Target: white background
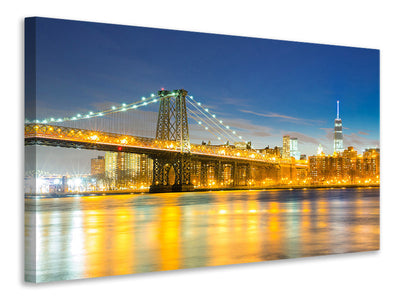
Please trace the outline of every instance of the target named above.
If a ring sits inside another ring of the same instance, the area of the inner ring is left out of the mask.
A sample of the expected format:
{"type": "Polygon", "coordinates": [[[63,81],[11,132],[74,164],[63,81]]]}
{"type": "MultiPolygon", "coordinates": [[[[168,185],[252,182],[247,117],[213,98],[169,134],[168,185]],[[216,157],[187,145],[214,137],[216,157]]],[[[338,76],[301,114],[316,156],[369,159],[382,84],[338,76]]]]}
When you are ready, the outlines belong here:
{"type": "Polygon", "coordinates": [[[277,1],[198,1],[106,1],[8,1],[2,3],[1,14],[0,56],[1,92],[1,144],[0,267],[0,299],[124,299],[172,298],[185,299],[250,299],[257,298],[280,299],[400,299],[399,285],[400,281],[399,187],[399,153],[395,147],[399,147],[400,33],[399,9],[395,5],[397,1],[277,1]],[[23,17],[38,16],[197,31],[371,48],[381,49],[381,137],[382,169],[381,224],[381,252],[339,255],[228,266],[91,279],[36,285],[23,283],[23,189],[22,185],[23,169],[23,17]]]}

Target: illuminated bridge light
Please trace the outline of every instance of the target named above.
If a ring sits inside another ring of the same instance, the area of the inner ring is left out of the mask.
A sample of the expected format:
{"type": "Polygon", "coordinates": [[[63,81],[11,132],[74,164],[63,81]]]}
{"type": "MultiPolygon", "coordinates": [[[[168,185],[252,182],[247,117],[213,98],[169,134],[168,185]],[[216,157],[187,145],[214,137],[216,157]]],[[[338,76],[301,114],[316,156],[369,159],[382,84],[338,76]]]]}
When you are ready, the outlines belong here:
{"type": "Polygon", "coordinates": [[[239,136],[239,139],[242,139],[242,136],[239,136]]]}
{"type": "Polygon", "coordinates": [[[72,120],[76,120],[78,118],[74,117],[73,116],[72,120]]]}
{"type": "Polygon", "coordinates": [[[145,102],[144,101],[143,106],[145,106],[149,103],[145,102]]]}
{"type": "Polygon", "coordinates": [[[216,115],[215,114],[211,115],[214,117],[212,118],[216,118],[216,115]]]}
{"type": "Polygon", "coordinates": [[[199,102],[196,103],[198,104],[196,105],[201,106],[201,103],[199,102]]]}
{"type": "Polygon", "coordinates": [[[209,111],[208,108],[205,108],[205,111],[208,112],[209,111]]]}
{"type": "Polygon", "coordinates": [[[117,108],[114,106],[112,106],[112,110],[115,110],[117,108]]]}
{"type": "Polygon", "coordinates": [[[237,132],[233,131],[232,130],[233,134],[237,134],[235,133],[237,132]]]}
{"type": "Polygon", "coordinates": [[[208,127],[205,127],[205,130],[208,130],[208,127]]]}
{"type": "Polygon", "coordinates": [[[125,107],[127,105],[124,103],[122,103],[122,106],[125,107]]]}
{"type": "Polygon", "coordinates": [[[147,98],[143,97],[142,96],[142,100],[145,100],[147,98]]]}
{"type": "Polygon", "coordinates": [[[221,140],[221,137],[218,137],[218,140],[221,140]]]}
{"type": "Polygon", "coordinates": [[[102,116],[103,116],[103,113],[100,113],[97,115],[102,116]]]}
{"type": "Polygon", "coordinates": [[[122,108],[121,111],[126,111],[126,108],[122,108]]]}
{"type": "Polygon", "coordinates": [[[189,96],[190,99],[193,99],[193,96],[189,96]]]}
{"type": "Polygon", "coordinates": [[[154,97],[156,95],[152,94],[151,93],[151,97],[154,97]]]}
{"type": "Polygon", "coordinates": [[[62,122],[63,121],[60,117],[57,121],[58,122],[62,122]]]}
{"type": "Polygon", "coordinates": [[[136,109],[137,107],[137,105],[133,105],[133,107],[131,108],[136,109]]]}
{"type": "Polygon", "coordinates": [[[89,115],[93,115],[93,114],[92,110],[90,113],[89,111],[89,115]]]}
{"type": "Polygon", "coordinates": [[[222,124],[224,122],[222,120],[218,120],[220,121],[218,122],[222,124]]]}
{"type": "Polygon", "coordinates": [[[49,119],[52,121],[55,121],[55,119],[53,118],[49,119]]]}
{"type": "Polygon", "coordinates": [[[199,121],[198,124],[201,125],[202,123],[203,122],[199,121]]]}

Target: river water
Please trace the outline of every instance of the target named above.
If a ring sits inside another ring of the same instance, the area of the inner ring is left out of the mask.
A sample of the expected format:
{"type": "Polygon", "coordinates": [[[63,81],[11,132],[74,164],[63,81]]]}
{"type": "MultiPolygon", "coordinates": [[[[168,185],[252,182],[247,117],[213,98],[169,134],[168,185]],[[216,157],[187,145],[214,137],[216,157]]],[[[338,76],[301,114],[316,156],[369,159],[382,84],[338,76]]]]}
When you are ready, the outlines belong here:
{"type": "Polygon", "coordinates": [[[36,199],[26,199],[25,226],[25,276],[27,281],[42,282],[167,270],[242,263],[340,253],[379,250],[379,188],[348,188],[344,189],[326,189],[204,192],[130,195],[113,195],[36,199]]]}

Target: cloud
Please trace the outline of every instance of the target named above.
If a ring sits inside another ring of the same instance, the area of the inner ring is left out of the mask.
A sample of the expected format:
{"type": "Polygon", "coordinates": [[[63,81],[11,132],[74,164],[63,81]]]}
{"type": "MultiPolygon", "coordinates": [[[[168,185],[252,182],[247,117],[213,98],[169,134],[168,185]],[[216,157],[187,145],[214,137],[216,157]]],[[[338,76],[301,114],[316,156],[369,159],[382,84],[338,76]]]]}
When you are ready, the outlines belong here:
{"type": "Polygon", "coordinates": [[[322,142],[321,141],[316,139],[316,138],[310,136],[297,132],[286,132],[285,134],[289,135],[290,137],[294,137],[298,138],[298,141],[300,144],[309,143],[313,144],[318,145],[322,142]]]}
{"type": "Polygon", "coordinates": [[[219,99],[221,100],[221,101],[229,105],[232,105],[246,107],[250,107],[251,105],[247,104],[250,102],[245,99],[236,98],[228,97],[223,97],[219,99]]]}
{"type": "Polygon", "coordinates": [[[320,128],[320,129],[325,131],[325,138],[329,140],[333,140],[334,138],[334,129],[332,128],[320,128]]]}
{"type": "Polygon", "coordinates": [[[361,137],[360,135],[355,133],[350,133],[352,134],[344,134],[344,144],[348,146],[352,146],[361,151],[367,148],[378,147],[379,147],[380,143],[380,141],[378,140],[366,138],[362,133],[361,137]]]}
{"type": "Polygon", "coordinates": [[[278,118],[285,121],[294,123],[301,124],[311,125],[317,123],[322,123],[322,121],[318,120],[313,120],[298,118],[291,116],[284,115],[272,112],[264,113],[255,112],[248,110],[240,110],[241,112],[255,115],[263,117],[274,118],[278,118]]]}
{"type": "Polygon", "coordinates": [[[359,131],[358,134],[361,135],[368,135],[370,134],[362,131],[359,131]]]}

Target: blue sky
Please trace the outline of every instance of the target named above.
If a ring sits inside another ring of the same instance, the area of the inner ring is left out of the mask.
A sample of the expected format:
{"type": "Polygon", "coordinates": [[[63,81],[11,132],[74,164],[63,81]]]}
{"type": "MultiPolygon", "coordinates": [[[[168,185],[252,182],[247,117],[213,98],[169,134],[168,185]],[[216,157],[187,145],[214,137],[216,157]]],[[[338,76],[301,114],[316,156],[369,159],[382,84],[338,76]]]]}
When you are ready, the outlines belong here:
{"type": "MultiPolygon", "coordinates": [[[[111,103],[133,102],[143,96],[157,91],[162,87],[169,89],[183,88],[206,105],[257,147],[282,145],[282,135],[288,134],[299,139],[300,151],[308,155],[315,154],[319,143],[323,144],[326,153],[333,153],[333,125],[336,114],[336,101],[341,100],[341,116],[344,128],[344,146],[354,146],[359,152],[368,147],[379,146],[379,50],[250,38],[94,23],[38,18],[36,32],[37,118],[47,117],[51,114],[61,114],[92,110],[111,103]]],[[[27,117],[32,118],[28,108],[27,117]]],[[[31,102],[27,99],[27,108],[31,102]]]]}

